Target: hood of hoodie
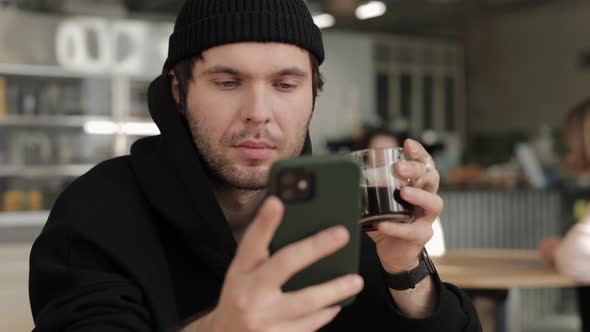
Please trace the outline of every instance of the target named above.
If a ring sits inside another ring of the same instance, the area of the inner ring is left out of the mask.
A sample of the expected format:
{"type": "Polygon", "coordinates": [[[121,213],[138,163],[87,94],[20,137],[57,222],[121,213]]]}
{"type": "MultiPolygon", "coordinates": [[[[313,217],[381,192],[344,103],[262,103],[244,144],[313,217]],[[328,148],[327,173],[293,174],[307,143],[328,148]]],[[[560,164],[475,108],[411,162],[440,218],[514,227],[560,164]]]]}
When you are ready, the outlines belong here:
{"type": "MultiPolygon", "coordinates": [[[[149,111],[161,134],[157,136],[140,139],[132,145],[131,152],[132,164],[143,192],[153,208],[163,222],[170,223],[173,228],[180,233],[192,251],[210,266],[218,277],[223,278],[236,250],[237,246],[229,226],[210,186],[203,160],[193,141],[192,135],[185,118],[181,115],[172,96],[170,79],[165,75],[161,75],[151,83],[148,92],[148,101],[149,111]]],[[[308,134],[302,154],[311,154],[311,142],[308,134]]]]}

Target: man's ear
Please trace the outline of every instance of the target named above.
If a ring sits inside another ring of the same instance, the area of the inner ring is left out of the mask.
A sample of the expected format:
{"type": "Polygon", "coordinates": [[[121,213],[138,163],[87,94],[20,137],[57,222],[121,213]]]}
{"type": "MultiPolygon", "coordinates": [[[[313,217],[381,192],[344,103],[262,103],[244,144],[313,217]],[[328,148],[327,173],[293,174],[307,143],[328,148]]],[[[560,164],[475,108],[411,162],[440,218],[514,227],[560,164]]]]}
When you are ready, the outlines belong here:
{"type": "Polygon", "coordinates": [[[168,75],[171,79],[171,89],[173,97],[177,105],[180,105],[180,88],[178,80],[175,75],[173,71],[172,70],[168,72],[168,75]]]}

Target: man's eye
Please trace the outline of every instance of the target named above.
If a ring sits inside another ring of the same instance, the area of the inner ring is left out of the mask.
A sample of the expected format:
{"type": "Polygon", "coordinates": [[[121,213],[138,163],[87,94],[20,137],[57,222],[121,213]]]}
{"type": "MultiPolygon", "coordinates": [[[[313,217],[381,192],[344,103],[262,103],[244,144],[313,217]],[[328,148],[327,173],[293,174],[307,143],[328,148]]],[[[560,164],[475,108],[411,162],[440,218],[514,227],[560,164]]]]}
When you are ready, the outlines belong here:
{"type": "Polygon", "coordinates": [[[282,90],[290,90],[295,88],[296,86],[295,84],[283,83],[279,83],[275,85],[282,90]]]}
{"type": "Polygon", "coordinates": [[[239,84],[239,82],[235,81],[224,81],[220,82],[216,82],[216,85],[223,88],[228,89],[234,88],[238,86],[239,84]]]}

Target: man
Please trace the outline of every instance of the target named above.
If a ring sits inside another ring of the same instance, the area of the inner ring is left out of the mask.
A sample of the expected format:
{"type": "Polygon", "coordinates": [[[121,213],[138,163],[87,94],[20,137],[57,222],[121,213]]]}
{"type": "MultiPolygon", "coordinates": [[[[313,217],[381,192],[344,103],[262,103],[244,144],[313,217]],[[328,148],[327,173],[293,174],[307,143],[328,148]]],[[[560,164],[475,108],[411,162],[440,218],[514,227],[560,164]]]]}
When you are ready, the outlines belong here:
{"type": "Polygon", "coordinates": [[[324,60],[321,36],[302,0],[188,0],[177,18],[164,74],[151,84],[148,97],[151,115],[163,134],[138,141],[132,148],[131,155],[107,161],[74,182],[55,203],[49,221],[31,251],[30,296],[37,331],[313,331],[323,328],[327,331],[480,331],[479,321],[469,300],[455,287],[442,284],[435,273],[423,275],[414,288],[388,289],[386,280],[407,280],[407,272],[425,266],[419,255],[432,233],[431,224],[442,208],[442,200],[437,196],[438,176],[423,148],[414,141],[405,142],[408,153],[418,161],[398,165],[398,174],[414,181],[416,188],[405,189],[402,196],[421,210],[413,225],[385,223],[375,233],[363,239],[361,273],[289,293],[283,293],[280,286],[296,272],[345,246],[349,235],[338,226],[269,254],[268,245],[280,221],[283,207],[275,197],[264,201],[269,166],[273,161],[311,152],[308,130],[317,93],[322,84],[317,66],[324,60]],[[358,293],[355,304],[342,309],[333,304],[358,293]]]}

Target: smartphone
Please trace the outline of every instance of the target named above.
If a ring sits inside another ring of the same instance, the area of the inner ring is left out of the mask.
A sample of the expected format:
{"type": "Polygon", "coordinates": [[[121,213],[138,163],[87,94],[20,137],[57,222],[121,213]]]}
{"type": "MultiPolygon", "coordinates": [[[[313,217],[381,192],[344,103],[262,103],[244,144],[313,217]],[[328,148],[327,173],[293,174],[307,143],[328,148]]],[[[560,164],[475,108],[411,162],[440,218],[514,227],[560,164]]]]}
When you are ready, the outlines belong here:
{"type": "MultiPolygon", "coordinates": [[[[273,164],[269,175],[268,194],[279,198],[285,206],[284,217],[271,242],[270,248],[271,254],[289,244],[303,239],[332,226],[342,225],[347,228],[350,234],[350,240],[346,246],[337,252],[320,260],[292,277],[283,287],[283,291],[291,291],[322,283],[347,274],[358,273],[360,249],[360,215],[361,211],[360,168],[357,162],[351,157],[344,155],[329,155],[325,156],[307,156],[280,161],[273,164]]],[[[354,297],[338,304],[347,305],[354,301],[354,297]]]]}

